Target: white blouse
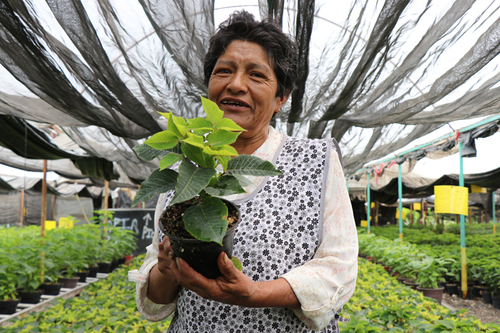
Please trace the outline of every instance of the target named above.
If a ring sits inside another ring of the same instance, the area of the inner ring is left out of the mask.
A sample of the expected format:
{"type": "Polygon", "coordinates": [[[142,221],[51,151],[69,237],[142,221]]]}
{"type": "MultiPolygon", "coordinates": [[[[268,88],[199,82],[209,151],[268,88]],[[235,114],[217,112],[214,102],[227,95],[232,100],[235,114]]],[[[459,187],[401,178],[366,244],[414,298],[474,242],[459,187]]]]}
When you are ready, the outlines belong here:
{"type": "MultiPolygon", "coordinates": [[[[312,260],[303,265],[293,269],[280,277],[287,280],[293,290],[301,305],[301,310],[294,310],[295,314],[312,330],[319,330],[325,327],[341,309],[354,293],[357,273],[358,239],[350,200],[348,194],[343,171],[337,152],[332,150],[327,178],[322,241],[317,250],[312,260]]],[[[136,294],[138,311],[147,319],[151,321],[160,321],[169,316],[176,308],[176,301],[170,304],[155,304],[146,297],[150,270],[157,263],[158,249],[158,223],[161,212],[165,209],[165,201],[163,193],[159,198],[155,214],[155,234],[152,245],[148,246],[145,260],[140,270],[129,271],[129,280],[137,283],[136,294]]],[[[252,154],[265,160],[272,161],[283,138],[283,134],[269,126],[269,135],[265,143],[252,154]]],[[[225,197],[229,200],[241,199],[250,194],[258,187],[265,177],[248,177],[253,183],[244,189],[248,192],[225,197]]]]}

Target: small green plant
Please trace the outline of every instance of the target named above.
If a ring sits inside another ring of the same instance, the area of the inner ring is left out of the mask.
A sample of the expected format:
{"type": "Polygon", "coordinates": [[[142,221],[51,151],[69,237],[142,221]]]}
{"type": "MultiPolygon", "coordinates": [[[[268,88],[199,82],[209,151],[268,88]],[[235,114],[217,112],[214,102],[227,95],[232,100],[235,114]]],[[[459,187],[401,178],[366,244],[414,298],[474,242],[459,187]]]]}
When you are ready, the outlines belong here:
{"type": "Polygon", "coordinates": [[[223,113],[214,102],[202,97],[202,103],[206,113],[206,118],[185,119],[176,117],[171,113],[159,113],[168,119],[167,130],[155,134],[141,145],[133,148],[139,158],[149,161],[157,157],[161,159],[159,163],[160,169],[156,170],[142,184],[133,201],[132,206],[149,199],[155,194],[176,190],[170,205],[195,199],[193,205],[184,212],[183,219],[186,230],[194,237],[202,241],[221,243],[228,225],[227,217],[228,209],[221,199],[215,197],[246,192],[243,188],[251,183],[244,175],[261,176],[273,176],[283,174],[270,163],[251,155],[238,155],[237,151],[230,145],[236,141],[238,136],[245,130],[228,118],[223,118],[223,113]],[[168,168],[180,161],[177,172],[168,168]]]}

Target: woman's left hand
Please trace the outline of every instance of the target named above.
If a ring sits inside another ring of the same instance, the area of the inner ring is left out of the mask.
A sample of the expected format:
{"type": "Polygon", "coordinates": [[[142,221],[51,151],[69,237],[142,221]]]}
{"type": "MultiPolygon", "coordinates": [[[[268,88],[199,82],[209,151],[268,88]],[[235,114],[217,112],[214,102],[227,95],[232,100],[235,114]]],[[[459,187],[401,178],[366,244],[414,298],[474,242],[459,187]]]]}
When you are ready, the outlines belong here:
{"type": "Polygon", "coordinates": [[[250,278],[236,268],[232,262],[223,251],[218,258],[218,265],[222,275],[215,279],[208,279],[191,268],[188,263],[180,258],[176,258],[172,263],[170,269],[175,276],[180,285],[195,292],[203,298],[217,301],[222,303],[252,307],[259,306],[259,302],[258,297],[260,289],[260,284],[251,280],[250,278]]]}
{"type": "Polygon", "coordinates": [[[180,258],[173,260],[171,264],[170,269],[175,276],[180,285],[198,294],[203,298],[217,301],[223,303],[248,307],[282,307],[296,309],[300,308],[300,304],[289,283],[283,278],[269,281],[255,282],[243,273],[237,269],[224,252],[219,255],[217,263],[222,275],[215,279],[208,279],[191,268],[188,263],[180,258]]]}

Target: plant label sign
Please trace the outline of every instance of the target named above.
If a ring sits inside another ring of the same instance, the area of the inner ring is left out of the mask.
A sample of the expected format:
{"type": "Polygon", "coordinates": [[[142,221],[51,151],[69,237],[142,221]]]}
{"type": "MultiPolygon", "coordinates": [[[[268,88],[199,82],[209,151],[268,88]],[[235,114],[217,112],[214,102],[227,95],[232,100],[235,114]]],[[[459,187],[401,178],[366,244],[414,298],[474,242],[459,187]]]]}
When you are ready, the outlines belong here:
{"type": "Polygon", "coordinates": [[[133,254],[136,255],[146,252],[146,247],[152,243],[154,232],[154,217],[155,209],[136,209],[124,208],[122,209],[113,209],[114,213],[112,222],[115,227],[121,227],[125,229],[134,231],[137,235],[137,246],[133,254]]]}

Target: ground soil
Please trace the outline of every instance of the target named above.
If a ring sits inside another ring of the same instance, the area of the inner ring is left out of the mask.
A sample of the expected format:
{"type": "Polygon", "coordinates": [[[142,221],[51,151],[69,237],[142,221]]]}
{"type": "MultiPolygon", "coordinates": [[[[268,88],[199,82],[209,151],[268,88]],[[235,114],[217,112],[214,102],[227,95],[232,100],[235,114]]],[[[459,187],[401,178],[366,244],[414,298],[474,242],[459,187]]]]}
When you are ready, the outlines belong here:
{"type": "Polygon", "coordinates": [[[480,320],[483,324],[490,323],[500,323],[500,309],[494,308],[491,304],[487,304],[482,301],[482,298],[467,299],[463,299],[455,295],[451,296],[445,293],[443,295],[443,302],[447,304],[456,309],[466,309],[468,310],[466,314],[474,317],[480,320]]]}

